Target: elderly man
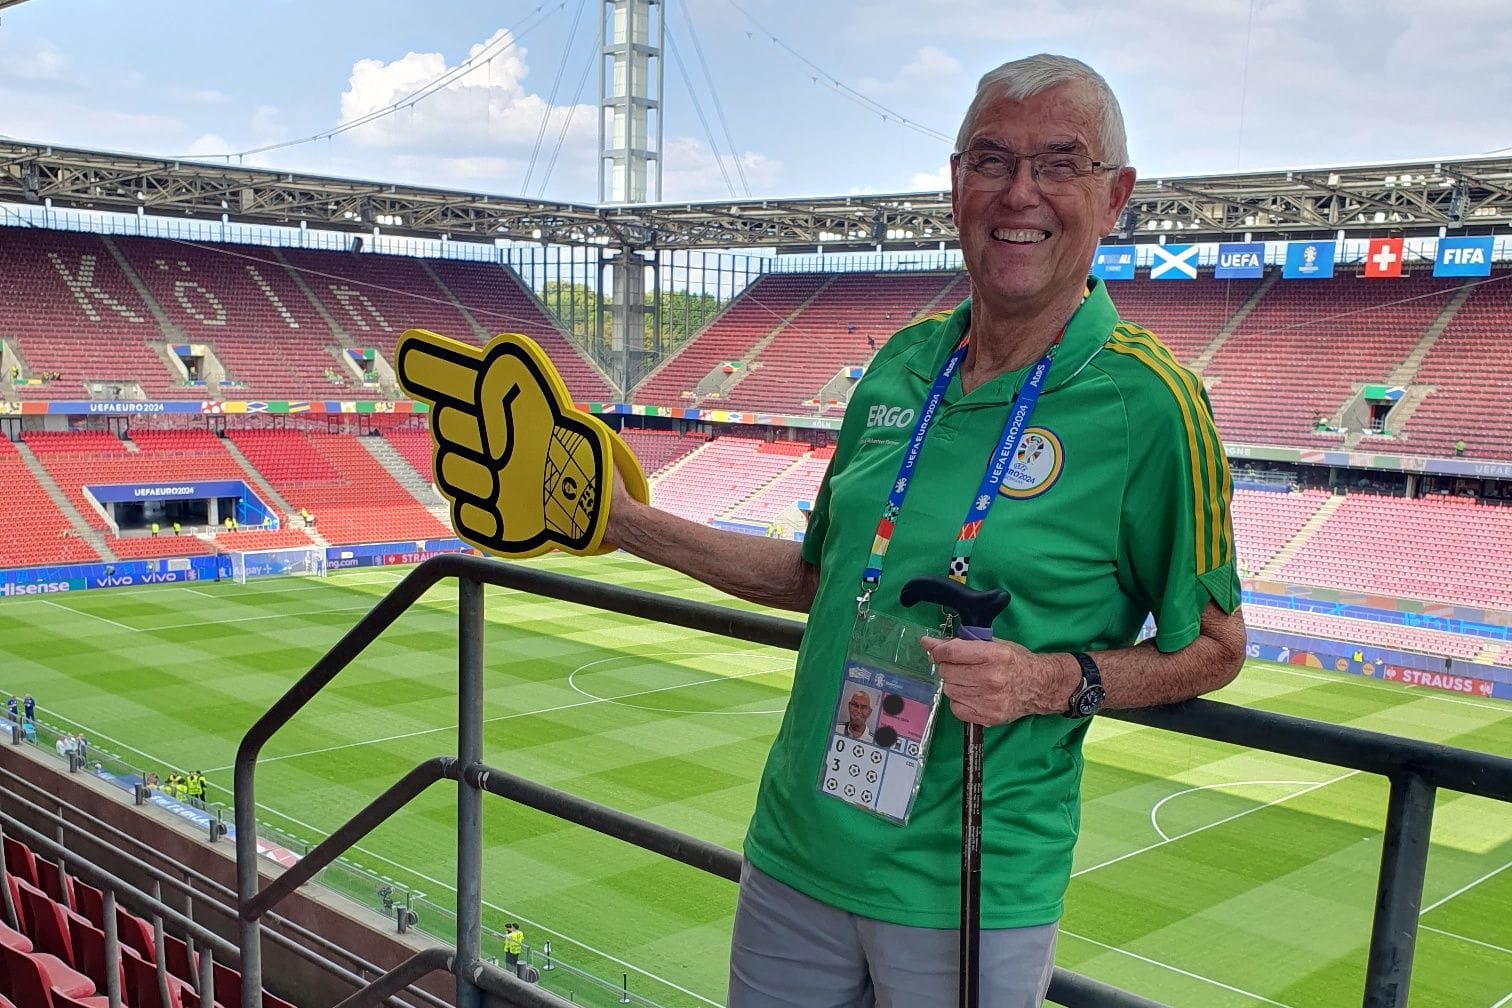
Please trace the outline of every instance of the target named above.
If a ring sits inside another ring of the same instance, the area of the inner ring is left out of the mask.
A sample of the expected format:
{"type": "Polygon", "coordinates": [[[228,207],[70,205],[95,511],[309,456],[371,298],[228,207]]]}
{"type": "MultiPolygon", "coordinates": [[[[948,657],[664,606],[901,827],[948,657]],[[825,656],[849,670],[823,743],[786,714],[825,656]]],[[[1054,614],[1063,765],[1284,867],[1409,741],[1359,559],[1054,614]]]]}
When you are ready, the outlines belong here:
{"type": "Polygon", "coordinates": [[[787,712],[766,767],[750,831],[733,939],[730,1008],[948,1006],[956,1004],[962,735],[966,721],[986,726],[981,918],[981,1001],[996,1008],[1038,1008],[1047,986],[1078,827],[1082,739],[1099,707],[1126,708],[1180,701],[1223,686],[1237,673],[1244,651],[1225,458],[1201,384],[1150,332],[1120,319],[1105,288],[1088,274],[1099,238],[1111,231],[1134,186],[1119,105],[1104,79],[1078,60],[1042,55],[1006,64],[983,76],[951,157],[953,209],[973,296],[953,311],[910,324],[887,341],[852,394],[836,450],[802,544],[752,539],[684,521],[616,495],[607,540],[748,600],[810,613],[787,712]],[[914,577],[947,574],[975,589],[1007,588],[1014,601],[994,622],[992,642],[920,635],[946,699],[919,753],[901,752],[902,736],[874,744],[836,738],[840,701],[860,675],[880,675],[855,648],[875,619],[907,619],[898,591],[914,577]],[[897,781],[892,806],[826,792],[826,764],[838,752],[897,781]],[[1142,623],[1153,613],[1156,636],[1135,646],[1142,623]],[[888,414],[915,417],[905,429],[877,421],[888,414]]]}
{"type": "Polygon", "coordinates": [[[865,691],[857,690],[849,698],[846,717],[837,724],[836,732],[850,739],[861,739],[865,737],[868,721],[872,712],[871,698],[865,691]]]}

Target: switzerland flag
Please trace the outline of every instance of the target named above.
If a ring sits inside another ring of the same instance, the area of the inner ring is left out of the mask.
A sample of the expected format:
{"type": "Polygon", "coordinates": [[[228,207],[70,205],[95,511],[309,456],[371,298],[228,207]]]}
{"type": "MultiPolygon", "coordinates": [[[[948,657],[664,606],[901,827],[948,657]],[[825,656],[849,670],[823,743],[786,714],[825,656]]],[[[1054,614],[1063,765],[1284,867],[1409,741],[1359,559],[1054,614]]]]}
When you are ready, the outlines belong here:
{"type": "Polygon", "coordinates": [[[1402,276],[1403,238],[1392,238],[1370,239],[1363,275],[1367,278],[1394,278],[1402,276]]]}

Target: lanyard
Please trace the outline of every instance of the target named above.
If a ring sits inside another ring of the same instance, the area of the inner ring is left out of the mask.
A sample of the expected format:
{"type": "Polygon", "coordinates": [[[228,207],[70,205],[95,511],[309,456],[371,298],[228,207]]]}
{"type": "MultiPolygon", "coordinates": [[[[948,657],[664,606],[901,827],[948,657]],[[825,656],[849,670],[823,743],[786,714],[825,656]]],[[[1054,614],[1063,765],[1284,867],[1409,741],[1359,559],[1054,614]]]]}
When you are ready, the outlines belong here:
{"type": "MultiPolygon", "coordinates": [[[[952,579],[964,584],[969,571],[970,557],[983,522],[991,508],[1043,388],[1060,341],[1059,337],[1031,371],[1010,402],[1010,411],[997,447],[988,464],[978,491],[964,520],[953,551],[948,573],[952,579]]],[[[871,553],[862,577],[862,594],[858,600],[864,610],[872,592],[880,581],[882,568],[924,440],[936,417],[945,393],[967,350],[969,336],[963,336],[933,382],[902,461],[877,528],[871,553]]]]}

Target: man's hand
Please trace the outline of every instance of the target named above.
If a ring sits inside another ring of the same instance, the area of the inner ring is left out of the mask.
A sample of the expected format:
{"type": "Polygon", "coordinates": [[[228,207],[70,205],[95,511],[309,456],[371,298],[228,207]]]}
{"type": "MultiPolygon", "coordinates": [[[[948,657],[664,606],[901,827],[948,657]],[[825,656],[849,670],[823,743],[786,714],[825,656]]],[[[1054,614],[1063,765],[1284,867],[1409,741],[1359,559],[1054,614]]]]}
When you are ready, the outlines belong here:
{"type": "Polygon", "coordinates": [[[1064,662],[1075,660],[1064,654],[1035,655],[1016,643],[1004,640],[982,641],[923,637],[923,646],[935,665],[953,713],[962,722],[991,726],[1010,723],[1030,714],[1063,714],[1078,678],[1064,662]]]}
{"type": "Polygon", "coordinates": [[[431,405],[431,429],[436,446],[434,466],[437,484],[451,504],[453,526],[461,539],[490,554],[515,558],[532,556],[556,547],[582,556],[606,551],[602,541],[610,510],[609,475],[617,466],[627,468],[630,494],[647,499],[646,478],[627,447],[598,419],[575,409],[564,384],[541,349],[524,336],[505,333],[481,349],[421,330],[410,330],[401,337],[396,354],[396,372],[406,393],[431,405]]]}
{"type": "MultiPolygon", "coordinates": [[[[1005,724],[1030,714],[1058,715],[1067,712],[1069,699],[1081,681],[1080,666],[1070,653],[1034,654],[1009,641],[944,640],[925,636],[922,643],[935,663],[954,714],[962,721],[987,725],[1005,724]]],[[[1238,608],[1227,614],[1211,599],[1202,613],[1198,637],[1177,651],[1160,652],[1152,639],[1131,647],[1093,652],[1106,690],[1105,710],[1140,708],[1180,702],[1223,687],[1235,677],[1244,661],[1246,636],[1242,613],[1238,608]]]]}

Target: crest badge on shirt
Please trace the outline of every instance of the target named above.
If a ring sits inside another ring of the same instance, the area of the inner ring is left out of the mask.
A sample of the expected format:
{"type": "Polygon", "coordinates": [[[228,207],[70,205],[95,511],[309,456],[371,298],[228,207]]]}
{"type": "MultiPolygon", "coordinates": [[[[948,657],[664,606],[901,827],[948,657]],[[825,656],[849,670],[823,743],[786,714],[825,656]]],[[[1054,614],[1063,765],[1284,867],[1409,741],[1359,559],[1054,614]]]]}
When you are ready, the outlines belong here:
{"type": "Polygon", "coordinates": [[[1064,467],[1064,449],[1059,437],[1046,428],[1031,426],[1024,431],[1009,471],[1004,477],[999,492],[1007,497],[1015,499],[1030,499],[1045,493],[1058,481],[1064,467]]]}

